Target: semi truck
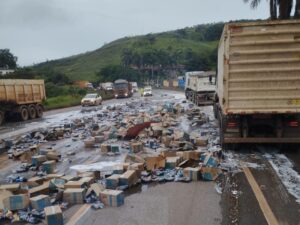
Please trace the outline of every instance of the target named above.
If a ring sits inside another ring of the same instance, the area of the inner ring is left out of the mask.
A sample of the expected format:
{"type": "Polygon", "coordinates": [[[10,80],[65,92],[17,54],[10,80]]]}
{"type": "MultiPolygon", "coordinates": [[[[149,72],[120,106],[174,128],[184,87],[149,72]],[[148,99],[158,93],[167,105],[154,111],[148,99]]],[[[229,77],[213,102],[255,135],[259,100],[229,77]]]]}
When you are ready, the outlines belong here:
{"type": "Polygon", "coordinates": [[[189,100],[195,104],[199,106],[202,105],[213,105],[214,97],[215,93],[216,77],[216,72],[214,71],[194,71],[192,72],[186,72],[185,77],[185,95],[187,100],[189,100]]]}
{"type": "Polygon", "coordinates": [[[265,143],[300,144],[300,138],[300,38],[300,20],[291,20],[279,21],[265,21],[242,23],[230,23],[225,25],[222,36],[219,43],[218,52],[217,90],[214,99],[214,113],[220,124],[221,143],[224,148],[233,147],[241,143],[265,143]]]}
{"type": "Polygon", "coordinates": [[[12,79],[1,79],[0,82],[0,126],[5,120],[6,116],[13,114],[18,116],[23,121],[30,119],[38,118],[42,117],[44,108],[43,109],[42,101],[46,98],[44,80],[34,80],[12,79]]]}
{"type": "Polygon", "coordinates": [[[119,79],[114,82],[114,92],[115,98],[122,98],[131,97],[133,94],[132,90],[132,86],[130,82],[127,81],[122,79],[119,79]]]}

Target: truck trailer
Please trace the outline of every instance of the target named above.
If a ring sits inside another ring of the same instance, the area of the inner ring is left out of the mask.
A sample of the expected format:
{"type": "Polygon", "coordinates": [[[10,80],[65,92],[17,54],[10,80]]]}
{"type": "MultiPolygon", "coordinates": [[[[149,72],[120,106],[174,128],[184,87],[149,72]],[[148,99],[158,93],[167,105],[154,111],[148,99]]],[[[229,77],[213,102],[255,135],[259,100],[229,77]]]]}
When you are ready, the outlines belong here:
{"type": "Polygon", "coordinates": [[[29,119],[39,118],[42,117],[44,108],[43,109],[42,101],[46,98],[44,80],[7,79],[2,79],[0,82],[0,125],[4,122],[6,117],[9,114],[17,114],[22,121],[25,121],[29,119]]]}
{"type": "Polygon", "coordinates": [[[221,144],[225,148],[238,143],[285,143],[290,144],[300,143],[300,53],[300,20],[291,20],[281,21],[265,21],[242,23],[230,23],[225,25],[218,49],[218,60],[217,89],[214,101],[214,111],[215,117],[219,119],[221,138],[221,144]]]}
{"type": "Polygon", "coordinates": [[[199,106],[202,105],[213,105],[214,96],[215,94],[216,76],[216,72],[214,71],[194,71],[192,72],[186,72],[185,77],[185,91],[186,99],[189,100],[195,104],[199,106]]]}

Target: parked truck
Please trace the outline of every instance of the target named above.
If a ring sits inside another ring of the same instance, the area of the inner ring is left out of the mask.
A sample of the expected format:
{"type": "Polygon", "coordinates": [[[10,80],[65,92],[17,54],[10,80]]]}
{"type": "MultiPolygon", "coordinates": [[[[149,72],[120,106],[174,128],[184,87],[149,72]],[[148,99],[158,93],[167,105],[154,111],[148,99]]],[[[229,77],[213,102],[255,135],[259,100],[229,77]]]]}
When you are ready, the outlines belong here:
{"type": "Polygon", "coordinates": [[[9,114],[17,114],[21,120],[25,121],[31,119],[42,117],[43,113],[43,108],[42,101],[46,98],[45,91],[44,80],[33,80],[11,79],[2,79],[0,82],[0,126],[4,122],[6,117],[9,114]]]}
{"type": "Polygon", "coordinates": [[[185,77],[185,91],[186,99],[187,99],[193,102],[194,104],[199,105],[212,105],[213,103],[215,93],[216,77],[216,72],[214,71],[195,71],[193,72],[186,72],[185,77]]]}
{"type": "Polygon", "coordinates": [[[114,82],[114,92],[115,98],[127,97],[131,97],[133,94],[132,90],[132,86],[130,82],[127,81],[122,79],[119,79],[114,82]]]}
{"type": "Polygon", "coordinates": [[[289,20],[285,21],[263,21],[247,23],[236,23],[226,24],[219,44],[218,53],[217,91],[215,97],[214,108],[214,112],[219,121],[221,132],[221,143],[225,148],[233,144],[242,143],[300,143],[300,53],[300,20],[289,20]]]}

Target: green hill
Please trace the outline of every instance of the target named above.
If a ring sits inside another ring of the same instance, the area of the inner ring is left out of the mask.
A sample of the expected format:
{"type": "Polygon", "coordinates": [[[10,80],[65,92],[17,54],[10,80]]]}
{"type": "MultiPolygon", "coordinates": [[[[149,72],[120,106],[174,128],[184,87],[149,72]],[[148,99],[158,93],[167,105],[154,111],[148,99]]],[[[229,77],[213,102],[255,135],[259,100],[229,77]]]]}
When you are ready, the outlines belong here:
{"type": "Polygon", "coordinates": [[[163,51],[164,55],[157,58],[153,64],[159,64],[159,60],[165,60],[166,56],[170,62],[171,59],[173,64],[183,65],[187,70],[192,69],[198,69],[197,64],[202,65],[205,60],[204,69],[214,69],[216,64],[216,51],[218,43],[223,27],[223,23],[217,23],[213,24],[208,24],[191,27],[167,32],[122,38],[107,44],[96,50],[65,58],[49,61],[35,65],[32,69],[39,73],[47,73],[49,70],[66,74],[72,80],[86,80],[95,81],[99,79],[99,71],[109,65],[124,65],[124,52],[130,50],[140,55],[145,63],[148,64],[152,62],[149,54],[150,50],[156,52],[163,51]],[[174,59],[176,54],[176,60],[174,59]]]}

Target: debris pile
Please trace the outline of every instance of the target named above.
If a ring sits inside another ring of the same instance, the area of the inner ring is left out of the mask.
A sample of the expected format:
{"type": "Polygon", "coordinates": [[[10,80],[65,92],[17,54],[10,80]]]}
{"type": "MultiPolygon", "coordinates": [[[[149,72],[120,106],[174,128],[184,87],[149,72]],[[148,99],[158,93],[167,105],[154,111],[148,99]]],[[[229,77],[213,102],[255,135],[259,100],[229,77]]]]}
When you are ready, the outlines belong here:
{"type": "Polygon", "coordinates": [[[15,221],[26,221],[30,223],[35,223],[43,219],[47,221],[55,221],[55,224],[63,224],[62,213],[68,207],[75,204],[91,204],[93,209],[101,209],[105,207],[117,207],[123,205],[125,201],[124,192],[131,187],[141,183],[160,182],[189,182],[202,180],[207,181],[215,181],[223,171],[219,166],[222,159],[222,153],[217,141],[218,131],[214,122],[198,108],[184,102],[180,103],[176,100],[152,102],[143,100],[130,102],[123,105],[108,106],[101,109],[93,116],[76,119],[59,126],[34,132],[11,141],[8,152],[9,158],[22,161],[21,167],[14,173],[25,173],[25,177],[14,175],[10,176],[6,184],[0,185],[0,218],[15,221]],[[72,164],[72,159],[82,152],[95,155],[95,161],[78,165],[72,164]],[[62,149],[69,149],[73,142],[82,147],[78,150],[72,150],[62,153],[62,149]],[[60,173],[63,163],[70,163],[70,169],[65,173],[60,173]],[[54,149],[57,141],[68,143],[54,149]],[[73,170],[77,170],[77,175],[72,175],[73,170]]]}

